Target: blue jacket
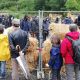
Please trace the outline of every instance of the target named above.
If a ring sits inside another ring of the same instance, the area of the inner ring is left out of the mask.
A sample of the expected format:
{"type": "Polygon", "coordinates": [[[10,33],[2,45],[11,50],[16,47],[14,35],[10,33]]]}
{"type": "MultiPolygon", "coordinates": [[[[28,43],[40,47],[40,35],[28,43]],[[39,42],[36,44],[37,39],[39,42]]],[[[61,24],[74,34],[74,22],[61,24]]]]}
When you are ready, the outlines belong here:
{"type": "Polygon", "coordinates": [[[60,46],[59,45],[57,46],[52,46],[52,48],[50,52],[50,59],[48,65],[49,63],[50,68],[55,69],[60,69],[62,65],[63,61],[61,56],[60,53],[60,46]]]}
{"type": "Polygon", "coordinates": [[[64,24],[72,24],[74,22],[69,18],[65,18],[64,20],[64,24]]]}
{"type": "Polygon", "coordinates": [[[50,23],[50,21],[48,20],[43,20],[43,31],[49,31],[49,28],[48,30],[50,23]]]}
{"type": "Polygon", "coordinates": [[[20,24],[20,28],[23,30],[27,32],[29,32],[31,27],[31,22],[27,20],[21,20],[20,24]]]}

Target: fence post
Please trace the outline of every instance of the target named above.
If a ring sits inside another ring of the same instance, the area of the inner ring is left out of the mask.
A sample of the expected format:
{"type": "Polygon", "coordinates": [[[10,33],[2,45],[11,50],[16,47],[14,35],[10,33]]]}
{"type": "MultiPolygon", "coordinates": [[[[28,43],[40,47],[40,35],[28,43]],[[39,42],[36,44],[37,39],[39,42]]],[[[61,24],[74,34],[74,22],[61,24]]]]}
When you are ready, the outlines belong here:
{"type": "Polygon", "coordinates": [[[42,66],[42,57],[41,52],[42,54],[42,49],[43,37],[42,33],[43,29],[42,31],[43,18],[43,11],[40,11],[39,9],[39,61],[37,73],[37,78],[39,79],[44,78],[44,74],[42,66]]]}

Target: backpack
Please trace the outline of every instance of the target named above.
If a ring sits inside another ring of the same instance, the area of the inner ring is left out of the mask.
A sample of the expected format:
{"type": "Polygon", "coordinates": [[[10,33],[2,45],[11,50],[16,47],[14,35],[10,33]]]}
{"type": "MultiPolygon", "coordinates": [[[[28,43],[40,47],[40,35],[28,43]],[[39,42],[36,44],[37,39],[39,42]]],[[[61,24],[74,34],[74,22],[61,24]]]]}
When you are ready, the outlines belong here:
{"type": "Polygon", "coordinates": [[[71,55],[75,63],[80,64],[80,34],[79,37],[77,40],[73,40],[70,36],[66,36],[66,37],[72,44],[73,56],[70,54],[72,53],[68,53],[71,55]]]}

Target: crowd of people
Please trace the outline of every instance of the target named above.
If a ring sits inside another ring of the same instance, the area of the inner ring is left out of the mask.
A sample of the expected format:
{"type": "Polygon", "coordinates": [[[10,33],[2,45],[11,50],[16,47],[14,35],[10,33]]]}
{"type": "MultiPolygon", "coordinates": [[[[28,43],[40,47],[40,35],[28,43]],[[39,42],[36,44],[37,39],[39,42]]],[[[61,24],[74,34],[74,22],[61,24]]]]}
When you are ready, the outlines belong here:
{"type": "MultiPolygon", "coordinates": [[[[33,17],[32,16],[32,20],[29,19],[31,18],[25,15],[23,19],[21,20],[20,25],[21,29],[28,32],[33,36],[36,36],[39,41],[39,18],[37,16],[33,17]]],[[[42,32],[43,36],[43,40],[46,40],[47,35],[48,37],[49,32],[48,28],[50,23],[50,19],[49,18],[45,18],[43,21],[42,28],[42,30],[43,34],[42,32]]]]}
{"type": "Polygon", "coordinates": [[[70,17],[66,17],[62,18],[56,17],[55,21],[53,22],[57,23],[68,24],[73,24],[74,23],[78,25],[79,27],[80,25],[80,15],[77,15],[79,16],[74,19],[76,20],[74,20],[70,17]]]}
{"type": "Polygon", "coordinates": [[[13,19],[15,18],[11,15],[0,15],[0,24],[6,25],[5,26],[5,28],[7,28],[11,26],[12,24],[12,19],[13,19]]]}
{"type": "MultiPolygon", "coordinates": [[[[12,27],[9,27],[6,29],[3,28],[7,26],[4,24],[3,25],[3,21],[1,21],[2,24],[0,26],[0,35],[3,35],[3,37],[1,37],[2,40],[4,36],[9,36],[8,37],[9,43],[9,48],[11,57],[12,71],[12,80],[19,80],[18,67],[19,66],[17,61],[16,59],[20,54],[21,56],[20,52],[25,53],[24,54],[25,56],[26,52],[27,47],[28,49],[29,43],[29,38],[28,33],[32,34],[30,35],[34,37],[36,37],[39,41],[39,20],[37,16],[36,18],[36,16],[31,19],[33,20],[29,19],[31,18],[25,15],[23,19],[19,20],[20,19],[15,19],[15,18],[11,20],[11,24],[10,26],[12,27]],[[18,50],[17,46],[20,46],[20,51],[18,50]],[[5,25],[6,26],[2,26],[4,25],[5,25]]],[[[74,52],[72,48],[72,44],[68,38],[66,36],[68,36],[72,38],[73,40],[77,40],[78,39],[80,34],[77,30],[78,30],[78,22],[79,22],[77,18],[76,24],[72,23],[72,21],[70,21],[70,25],[69,28],[70,32],[68,33],[66,33],[65,38],[64,38],[61,43],[61,41],[58,35],[52,35],[51,39],[52,47],[50,53],[50,59],[48,64],[46,65],[49,66],[51,68],[52,72],[52,80],[61,80],[60,72],[61,70],[62,65],[63,67],[63,61],[64,63],[65,61],[66,71],[66,76],[67,80],[74,80],[74,71],[75,73],[75,80],[80,80],[80,65],[75,62],[73,58],[74,56],[74,52]],[[64,61],[63,60],[64,58],[64,61]]],[[[43,40],[46,40],[46,36],[48,36],[49,32],[48,28],[50,23],[51,22],[49,18],[45,18],[43,21],[43,40]]],[[[3,79],[6,78],[6,61],[5,59],[1,60],[0,58],[0,79],[3,78],[3,79]]],[[[1,53],[3,54],[4,53],[4,49],[1,53]]],[[[5,45],[3,44],[0,48],[5,45]]],[[[68,19],[64,20],[64,23],[66,20],[68,19]]],[[[5,56],[3,55],[2,55],[3,57],[5,56]]]]}
{"type": "MultiPolygon", "coordinates": [[[[23,19],[20,19],[20,28],[25,31],[30,33],[32,36],[36,36],[39,41],[39,20],[38,16],[34,16],[32,17],[25,15],[23,19]]],[[[5,29],[11,27],[12,25],[12,21],[14,18],[15,17],[11,15],[7,16],[3,15],[1,16],[0,17],[0,23],[4,25],[5,25],[5,29]]],[[[50,18],[46,17],[43,21],[43,25],[42,23],[43,29],[43,34],[42,32],[43,36],[43,40],[46,40],[47,35],[48,37],[49,32],[48,28],[51,21],[50,22],[50,18]]]]}
{"type": "MultiPolygon", "coordinates": [[[[36,36],[39,41],[39,17],[37,16],[31,16],[33,17],[25,15],[23,19],[20,19],[20,28],[25,31],[29,32],[32,36],[36,36]]],[[[71,17],[66,17],[62,18],[56,17],[57,18],[53,21],[50,21],[52,20],[48,17],[46,17],[43,19],[42,28],[43,41],[47,39],[45,38],[48,37],[49,33],[49,26],[51,22],[57,23],[58,25],[58,23],[65,24],[73,24],[74,23],[78,25],[79,27],[80,23],[80,15],[73,21],[71,17]]],[[[0,23],[6,26],[4,27],[6,28],[11,27],[12,23],[12,21],[14,18],[15,17],[11,15],[7,16],[3,15],[1,16],[0,17],[0,23]]]]}

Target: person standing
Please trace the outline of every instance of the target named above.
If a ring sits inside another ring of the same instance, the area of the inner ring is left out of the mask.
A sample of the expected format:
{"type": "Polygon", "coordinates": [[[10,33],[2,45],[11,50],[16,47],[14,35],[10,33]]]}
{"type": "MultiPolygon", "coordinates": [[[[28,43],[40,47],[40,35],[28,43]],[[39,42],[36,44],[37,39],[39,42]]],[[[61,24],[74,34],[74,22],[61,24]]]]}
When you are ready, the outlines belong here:
{"type": "Polygon", "coordinates": [[[24,19],[23,18],[20,22],[20,28],[28,33],[30,32],[31,27],[31,23],[28,16],[26,15],[25,14],[24,19]]]}
{"type": "Polygon", "coordinates": [[[50,20],[47,18],[43,20],[43,40],[45,41],[49,34],[49,30],[48,27],[49,29],[50,20]]]}
{"type": "Polygon", "coordinates": [[[39,21],[37,17],[34,17],[31,22],[31,34],[32,32],[34,36],[39,40],[39,21]]]}
{"type": "Polygon", "coordinates": [[[4,25],[0,24],[0,79],[6,79],[6,60],[7,62],[10,58],[10,54],[9,47],[8,35],[3,34],[4,30],[4,25]]]}
{"type": "Polygon", "coordinates": [[[50,69],[51,67],[52,73],[52,79],[50,80],[61,80],[60,72],[63,62],[63,61],[60,51],[60,37],[59,39],[58,35],[53,35],[51,39],[52,45],[52,47],[50,53],[50,57],[49,64],[48,62],[50,69]]]}
{"type": "Polygon", "coordinates": [[[27,32],[22,30],[22,29],[19,28],[20,22],[18,19],[13,19],[12,23],[13,21],[13,24],[14,27],[12,28],[15,28],[14,31],[9,34],[9,38],[10,48],[11,54],[12,68],[12,80],[19,80],[18,67],[18,63],[16,59],[19,55],[19,53],[17,49],[16,48],[17,45],[19,45],[21,49],[22,53],[24,53],[25,55],[26,51],[27,47],[28,49],[29,41],[27,32]]]}
{"type": "Polygon", "coordinates": [[[74,55],[72,47],[72,43],[70,41],[66,36],[68,36],[72,38],[73,40],[77,40],[78,39],[80,34],[79,33],[77,30],[77,25],[75,24],[70,24],[69,28],[70,32],[68,32],[65,36],[65,37],[62,42],[61,45],[61,51],[62,57],[63,57],[65,62],[66,72],[67,80],[74,80],[74,77],[75,79],[76,80],[80,80],[80,68],[79,67],[80,65],[75,63],[73,59],[73,55],[74,55]],[[75,72],[75,78],[74,76],[74,71],[75,72]]]}
{"type": "Polygon", "coordinates": [[[77,20],[77,25],[80,26],[80,15],[79,13],[77,20]]]}

